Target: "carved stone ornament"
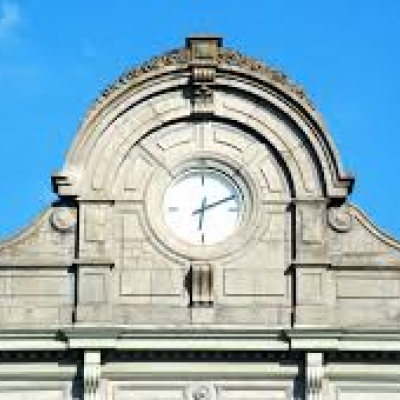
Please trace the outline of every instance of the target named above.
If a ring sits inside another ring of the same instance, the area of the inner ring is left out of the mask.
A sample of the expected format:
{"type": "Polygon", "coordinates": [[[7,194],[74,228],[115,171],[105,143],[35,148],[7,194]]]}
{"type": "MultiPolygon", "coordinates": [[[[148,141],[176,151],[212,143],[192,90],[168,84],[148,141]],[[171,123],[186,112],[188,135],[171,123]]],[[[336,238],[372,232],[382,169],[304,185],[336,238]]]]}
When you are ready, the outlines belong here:
{"type": "Polygon", "coordinates": [[[344,233],[350,231],[352,227],[353,223],[353,218],[348,205],[345,204],[339,207],[333,207],[328,210],[328,220],[329,224],[332,228],[338,232],[344,233]]]}
{"type": "Polygon", "coordinates": [[[190,277],[190,288],[191,306],[211,306],[213,303],[213,268],[209,265],[191,266],[190,277]]]}
{"type": "Polygon", "coordinates": [[[214,395],[215,391],[213,387],[207,384],[200,384],[189,388],[188,393],[188,400],[213,400],[215,396],[214,395]]]}
{"type": "Polygon", "coordinates": [[[314,111],[315,107],[307,96],[302,87],[290,80],[286,75],[279,71],[266,65],[262,62],[244,55],[235,50],[222,47],[222,42],[215,41],[210,44],[205,40],[195,40],[192,42],[189,40],[186,47],[173,50],[160,56],[152,58],[141,66],[133,68],[119,77],[118,79],[104,90],[91,108],[92,109],[109,97],[116,91],[136,80],[139,80],[143,75],[171,67],[181,68],[185,68],[193,61],[207,62],[211,60],[214,61],[215,67],[235,67],[262,75],[271,81],[283,87],[289,92],[306,103],[314,111]]]}
{"type": "Polygon", "coordinates": [[[205,113],[213,111],[213,104],[214,98],[212,89],[206,84],[200,85],[195,85],[194,90],[193,103],[192,101],[193,107],[193,113],[200,113],[204,112],[205,113]]]}
{"type": "Polygon", "coordinates": [[[186,39],[186,47],[190,49],[190,57],[191,61],[200,62],[200,63],[205,62],[215,61],[218,56],[219,49],[222,45],[222,38],[217,36],[207,35],[201,35],[199,36],[193,36],[186,39]]]}
{"type": "Polygon", "coordinates": [[[109,96],[116,90],[131,81],[139,78],[145,74],[149,73],[168,67],[173,67],[186,66],[189,60],[189,48],[178,48],[170,51],[160,56],[156,56],[138,67],[135,67],[123,74],[113,83],[106,88],[101,94],[96,101],[95,104],[100,103],[109,96]]]}
{"type": "Polygon", "coordinates": [[[192,104],[194,113],[212,113],[214,99],[212,86],[214,82],[216,73],[216,64],[215,62],[218,56],[221,40],[217,38],[200,37],[196,38],[189,38],[186,45],[190,48],[191,82],[193,86],[193,95],[192,104]]]}
{"type": "Polygon", "coordinates": [[[53,211],[50,216],[50,220],[53,228],[63,233],[70,232],[75,228],[77,220],[76,210],[72,208],[66,207],[55,207],[53,211]]]}
{"type": "Polygon", "coordinates": [[[311,109],[315,110],[314,106],[306,94],[302,87],[290,80],[286,75],[279,71],[266,65],[262,62],[250,57],[244,55],[234,49],[221,48],[219,54],[218,63],[223,65],[242,68],[242,69],[261,74],[273,81],[285,87],[287,90],[303,100],[311,109]]]}

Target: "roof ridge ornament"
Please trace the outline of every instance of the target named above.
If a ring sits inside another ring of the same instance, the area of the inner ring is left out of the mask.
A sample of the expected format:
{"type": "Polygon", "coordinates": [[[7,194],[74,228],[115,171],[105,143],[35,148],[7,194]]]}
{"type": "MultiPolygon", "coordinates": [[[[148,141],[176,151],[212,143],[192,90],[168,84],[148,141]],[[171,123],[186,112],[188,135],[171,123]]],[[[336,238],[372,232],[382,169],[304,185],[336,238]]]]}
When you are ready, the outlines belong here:
{"type": "Polygon", "coordinates": [[[201,114],[213,113],[214,107],[214,100],[213,85],[215,81],[216,72],[219,56],[220,49],[222,45],[222,38],[215,36],[205,35],[193,36],[186,39],[186,46],[189,50],[189,62],[191,73],[192,94],[191,98],[192,102],[192,113],[201,114]]]}
{"type": "Polygon", "coordinates": [[[222,47],[223,41],[221,37],[213,35],[194,35],[186,38],[186,46],[190,51],[190,62],[193,63],[202,64],[217,63],[220,49],[222,47]]]}
{"type": "Polygon", "coordinates": [[[251,73],[255,73],[265,78],[288,92],[308,106],[312,111],[316,112],[316,109],[301,86],[294,82],[285,74],[278,70],[267,65],[263,62],[254,58],[246,56],[234,49],[223,47],[223,42],[222,38],[214,35],[197,35],[186,38],[186,47],[175,49],[155,57],[140,65],[132,68],[123,74],[103,91],[90,108],[90,112],[110,97],[121,88],[140,80],[145,75],[159,71],[166,68],[187,68],[194,65],[211,66],[215,68],[238,68],[251,73]]]}
{"type": "Polygon", "coordinates": [[[245,55],[234,49],[228,48],[221,48],[219,54],[218,63],[225,66],[241,68],[245,70],[263,75],[275,83],[284,87],[298,98],[302,99],[314,112],[316,109],[314,105],[308,97],[303,88],[292,80],[285,74],[279,70],[271,67],[259,60],[245,55]]]}

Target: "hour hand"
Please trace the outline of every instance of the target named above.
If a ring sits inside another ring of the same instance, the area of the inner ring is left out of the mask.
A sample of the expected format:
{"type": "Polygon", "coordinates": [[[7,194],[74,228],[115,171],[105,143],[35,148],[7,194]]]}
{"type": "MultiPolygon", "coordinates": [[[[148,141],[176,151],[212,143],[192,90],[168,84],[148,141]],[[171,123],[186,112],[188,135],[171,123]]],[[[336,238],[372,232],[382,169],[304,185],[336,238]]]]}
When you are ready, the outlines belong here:
{"type": "Polygon", "coordinates": [[[206,203],[206,197],[204,197],[202,201],[201,208],[199,209],[192,213],[193,215],[197,212],[196,211],[199,211],[199,223],[198,230],[201,231],[203,226],[204,218],[204,214],[206,203]]]}

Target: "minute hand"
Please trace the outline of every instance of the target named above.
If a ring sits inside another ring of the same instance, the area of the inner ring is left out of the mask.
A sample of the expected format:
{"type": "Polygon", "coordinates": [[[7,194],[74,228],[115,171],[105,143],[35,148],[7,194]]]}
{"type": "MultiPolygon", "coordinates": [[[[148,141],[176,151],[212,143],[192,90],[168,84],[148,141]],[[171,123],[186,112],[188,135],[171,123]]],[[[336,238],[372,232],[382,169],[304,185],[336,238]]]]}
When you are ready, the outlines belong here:
{"type": "Polygon", "coordinates": [[[202,213],[206,210],[213,208],[219,205],[234,199],[236,196],[234,195],[232,195],[227,197],[212,203],[208,204],[205,205],[200,208],[193,211],[192,214],[193,215],[200,213],[202,213]]]}

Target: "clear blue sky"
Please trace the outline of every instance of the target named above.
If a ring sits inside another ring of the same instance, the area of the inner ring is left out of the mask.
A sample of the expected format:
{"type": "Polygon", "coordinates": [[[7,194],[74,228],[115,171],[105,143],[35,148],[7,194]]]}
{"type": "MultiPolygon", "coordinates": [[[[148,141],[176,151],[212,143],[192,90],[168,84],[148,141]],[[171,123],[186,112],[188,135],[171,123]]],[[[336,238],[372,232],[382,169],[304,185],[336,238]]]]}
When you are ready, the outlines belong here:
{"type": "Polygon", "coordinates": [[[64,1],[42,0],[0,0],[0,237],[5,237],[25,225],[54,198],[51,192],[50,174],[62,167],[64,155],[88,106],[104,87],[127,69],[171,48],[181,46],[186,36],[195,33],[216,33],[223,36],[226,46],[235,48],[282,70],[304,87],[321,112],[340,151],[344,165],[356,178],[355,192],[350,199],[364,209],[381,228],[400,238],[400,100],[400,1],[348,0],[323,1],[311,0],[167,0],[64,1]]]}

